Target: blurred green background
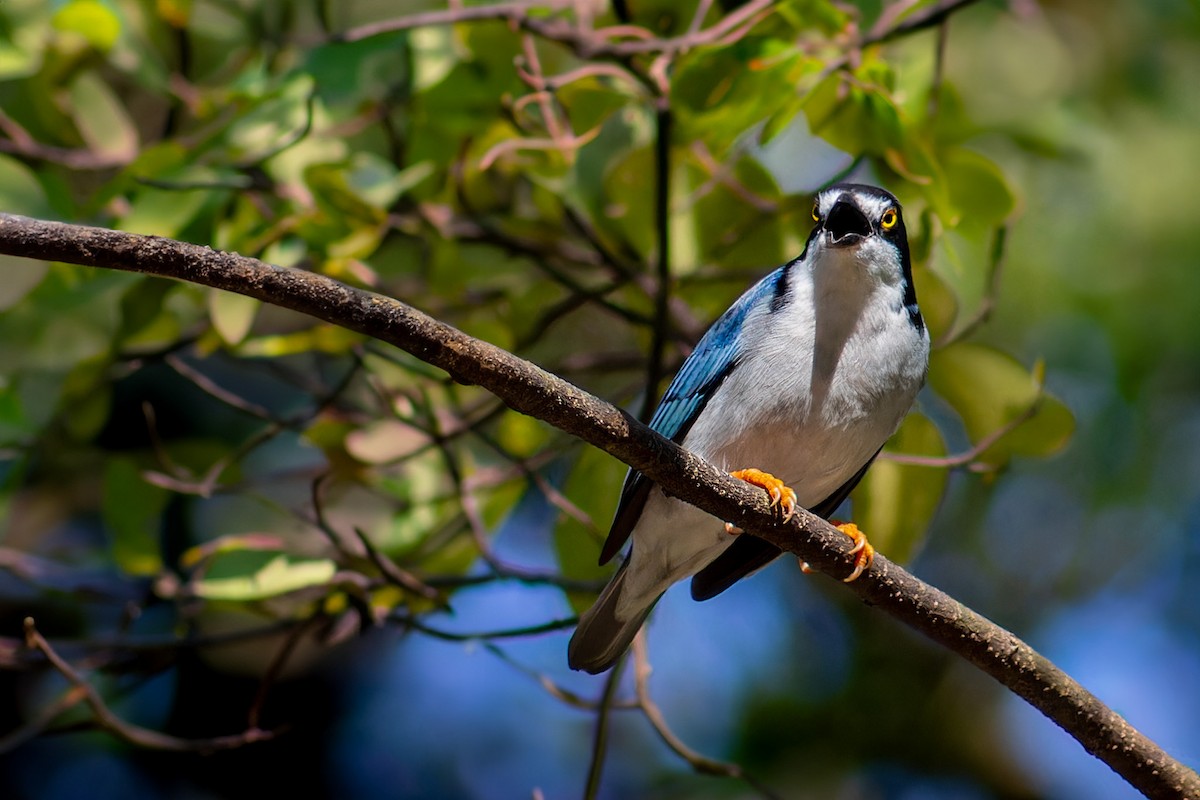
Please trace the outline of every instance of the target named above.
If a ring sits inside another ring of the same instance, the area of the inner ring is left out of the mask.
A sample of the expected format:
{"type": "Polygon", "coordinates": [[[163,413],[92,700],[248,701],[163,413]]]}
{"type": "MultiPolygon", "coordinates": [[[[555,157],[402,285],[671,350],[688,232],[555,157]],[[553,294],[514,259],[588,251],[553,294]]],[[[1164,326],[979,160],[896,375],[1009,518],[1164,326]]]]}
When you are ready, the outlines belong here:
{"type": "MultiPolygon", "coordinates": [[[[86,0],[0,3],[0,210],[169,236],[309,269],[395,296],[639,413],[710,322],[759,276],[800,252],[814,190],[841,176],[885,185],[905,202],[921,304],[936,342],[928,390],[849,510],[884,553],[1030,642],[1186,764],[1200,765],[1200,604],[1191,573],[1200,563],[1200,270],[1200,193],[1200,10],[1195,2],[983,2],[958,4],[944,25],[914,26],[939,3],[552,3],[450,26],[441,3],[86,0]],[[944,460],[942,468],[905,463],[904,455],[944,460]],[[691,32],[702,39],[683,49],[663,45],[691,32]]],[[[0,547],[0,795],[22,798],[329,796],[338,798],[580,796],[584,791],[603,679],[569,673],[564,655],[572,618],[607,573],[593,566],[625,470],[622,465],[389,348],[243,298],[156,279],[0,257],[0,439],[5,519],[0,547]],[[190,741],[285,725],[279,738],[204,755],[123,743],[70,698],[64,678],[20,644],[27,615],[127,724],[190,741]]],[[[777,796],[812,798],[1122,798],[1136,793],[1052,724],[972,668],[786,559],[705,605],[670,591],[649,625],[650,693],[679,739],[708,756],[740,765],[777,796]]],[[[634,686],[626,674],[618,687],[599,797],[760,796],[754,782],[696,775],[628,702],[634,686]]]]}

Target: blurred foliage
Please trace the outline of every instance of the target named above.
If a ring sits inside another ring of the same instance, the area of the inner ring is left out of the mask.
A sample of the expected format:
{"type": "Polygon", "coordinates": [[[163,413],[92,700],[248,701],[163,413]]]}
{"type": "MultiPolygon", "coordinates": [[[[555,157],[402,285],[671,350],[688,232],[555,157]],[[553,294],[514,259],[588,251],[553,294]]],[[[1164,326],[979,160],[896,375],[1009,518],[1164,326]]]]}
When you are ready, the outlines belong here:
{"type": "MultiPolygon", "coordinates": [[[[1078,158],[1079,107],[1027,119],[979,88],[968,66],[955,71],[955,33],[940,50],[937,28],[899,29],[937,4],[784,0],[718,36],[725,5],[649,3],[618,4],[627,18],[599,3],[594,19],[535,8],[524,27],[502,19],[387,27],[402,13],[388,4],[8,0],[0,9],[0,209],[182,239],[314,271],[400,298],[629,408],[642,409],[648,378],[671,374],[708,323],[756,278],[798,253],[809,230],[812,193],[842,176],[881,183],[903,200],[909,225],[918,295],[935,343],[927,392],[852,498],[854,513],[880,550],[899,559],[918,551],[957,469],[994,479],[1016,458],[1051,456],[1068,442],[1075,424],[1037,353],[989,333],[988,318],[1038,306],[1037,288],[1010,289],[1005,270],[1024,227],[1022,186],[1043,165],[1078,158]],[[647,38],[605,37],[598,29],[617,24],[643,27],[647,38]],[[548,24],[569,19],[584,42],[548,24]],[[694,47],[666,45],[699,30],[694,47]],[[862,31],[890,43],[855,45],[862,31]]],[[[505,576],[558,587],[578,606],[607,571],[594,566],[625,468],[406,356],[327,325],[200,286],[4,258],[0,306],[0,417],[7,582],[5,633],[32,614],[48,635],[85,641],[117,633],[204,636],[313,622],[327,643],[381,623],[403,626],[454,604],[458,587],[505,576]],[[505,562],[492,551],[497,530],[523,523],[532,501],[554,510],[539,537],[556,568],[545,573],[505,562]]],[[[1060,37],[1083,36],[1070,12],[983,4],[964,13],[969,34],[999,60],[997,90],[1021,104],[1013,80],[1068,81],[1057,74],[1032,75],[1007,44],[1029,34],[1070,60],[1060,37]]],[[[1167,208],[1150,211],[1156,189],[1136,186],[1110,211],[1133,214],[1148,236],[1178,235],[1167,208]]],[[[1114,339],[1122,376],[1136,374],[1141,343],[1114,339]]],[[[221,663],[221,669],[269,672],[270,652],[221,663]]],[[[1059,281],[1077,280],[1084,259],[1063,258],[1059,281]]],[[[1135,338],[1145,330],[1117,309],[1113,325],[1135,338]]],[[[1151,64],[1130,81],[1172,83],[1151,64]]],[[[1077,204],[1109,198],[1061,199],[1066,227],[1077,204]]],[[[1119,107],[1127,125],[1147,126],[1135,108],[1119,107]]],[[[436,3],[404,3],[403,14],[443,9],[436,3]]],[[[167,657],[142,668],[168,670],[167,657]]]]}

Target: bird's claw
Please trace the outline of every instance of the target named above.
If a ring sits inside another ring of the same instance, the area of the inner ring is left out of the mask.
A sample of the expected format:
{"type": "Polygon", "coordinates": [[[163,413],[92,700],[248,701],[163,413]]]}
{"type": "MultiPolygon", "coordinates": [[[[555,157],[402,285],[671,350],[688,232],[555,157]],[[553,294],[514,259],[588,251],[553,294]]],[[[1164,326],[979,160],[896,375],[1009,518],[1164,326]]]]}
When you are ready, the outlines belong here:
{"type": "MultiPolygon", "coordinates": [[[[858,579],[873,562],[875,554],[875,549],[869,542],[865,534],[853,523],[835,523],[835,527],[852,540],[853,545],[847,554],[855,556],[853,571],[842,581],[848,583],[858,579]]],[[[799,562],[801,571],[807,575],[815,572],[808,562],[801,560],[799,562]]]]}
{"type": "Polygon", "coordinates": [[[794,491],[781,480],[766,472],[752,468],[730,472],[731,476],[764,489],[771,499],[771,507],[780,507],[783,521],[788,521],[794,514],[797,507],[797,497],[794,491]]]}
{"type": "Polygon", "coordinates": [[[849,583],[860,577],[865,570],[872,564],[875,554],[875,549],[869,542],[865,534],[854,523],[842,523],[836,525],[837,529],[852,539],[853,545],[848,554],[854,555],[854,569],[843,581],[849,583]]]}

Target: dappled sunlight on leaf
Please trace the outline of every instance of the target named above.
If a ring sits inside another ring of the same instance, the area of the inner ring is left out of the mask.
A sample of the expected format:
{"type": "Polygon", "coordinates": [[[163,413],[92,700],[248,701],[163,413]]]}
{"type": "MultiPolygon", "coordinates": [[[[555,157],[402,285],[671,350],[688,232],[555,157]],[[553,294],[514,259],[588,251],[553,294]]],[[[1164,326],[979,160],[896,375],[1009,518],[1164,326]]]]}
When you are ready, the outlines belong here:
{"type": "Polygon", "coordinates": [[[936,351],[931,356],[929,383],[960,416],[973,443],[978,443],[992,436],[1003,434],[978,457],[980,461],[996,467],[1004,466],[1012,456],[1047,456],[1061,449],[1066,443],[1074,428],[1073,416],[1061,401],[1046,392],[1040,380],[1012,357],[991,347],[972,343],[957,343],[936,351]]]}

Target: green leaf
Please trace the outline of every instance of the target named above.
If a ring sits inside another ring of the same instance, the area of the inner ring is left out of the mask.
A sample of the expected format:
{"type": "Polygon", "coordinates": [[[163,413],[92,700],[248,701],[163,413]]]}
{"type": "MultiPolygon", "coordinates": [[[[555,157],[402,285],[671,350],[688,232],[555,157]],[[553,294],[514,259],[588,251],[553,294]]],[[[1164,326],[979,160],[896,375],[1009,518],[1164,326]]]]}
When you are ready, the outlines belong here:
{"type": "Polygon", "coordinates": [[[140,234],[177,238],[197,217],[212,197],[210,193],[204,191],[170,190],[144,186],[131,201],[129,211],[119,220],[119,229],[140,234]]]}
{"type": "Polygon", "coordinates": [[[57,11],[53,18],[53,26],[59,31],[75,33],[83,37],[91,46],[105,53],[115,45],[121,34],[121,21],[106,5],[98,0],[72,0],[57,11]]]}
{"type": "Polygon", "coordinates": [[[97,435],[109,417],[111,410],[113,390],[108,377],[109,360],[106,355],[78,362],[70,371],[63,382],[61,397],[58,404],[67,431],[78,441],[87,441],[97,435]]]}
{"type": "Polygon", "coordinates": [[[951,151],[944,157],[942,162],[952,201],[959,211],[963,221],[990,227],[1000,224],[1012,214],[1016,201],[1001,170],[994,162],[975,152],[959,148],[951,151]]]}
{"type": "Polygon", "coordinates": [[[139,334],[161,314],[164,300],[168,294],[179,286],[178,282],[154,277],[147,277],[131,286],[122,296],[120,304],[121,319],[116,338],[118,342],[123,343],[139,334]]]}
{"type": "Polygon", "coordinates": [[[481,514],[485,525],[490,529],[496,529],[513,509],[523,496],[529,484],[523,480],[513,480],[487,491],[481,509],[481,514]]]}
{"type": "Polygon", "coordinates": [[[653,251],[655,242],[653,226],[654,213],[653,208],[655,194],[654,179],[655,172],[653,155],[649,147],[644,147],[630,152],[613,165],[604,177],[603,186],[605,200],[604,211],[608,224],[620,232],[625,240],[641,253],[648,254],[653,251]]]}
{"type": "Polygon", "coordinates": [[[1011,356],[988,346],[974,343],[959,342],[933,352],[930,361],[929,383],[959,415],[972,442],[977,444],[986,438],[996,436],[1013,426],[1019,426],[1003,435],[979,456],[981,462],[1000,467],[1014,455],[1045,456],[1054,453],[1066,444],[1074,428],[1073,416],[1061,401],[1046,392],[1039,379],[1011,356]]]}
{"type": "Polygon", "coordinates": [[[410,41],[413,51],[414,88],[420,91],[436,85],[448,75],[460,58],[454,40],[454,32],[450,26],[430,26],[416,28],[410,34],[410,41]]]}
{"type": "MultiPolygon", "coordinates": [[[[563,575],[570,578],[584,580],[600,579],[611,574],[612,565],[599,566],[598,558],[604,534],[608,529],[626,470],[625,466],[602,451],[592,448],[585,448],[580,453],[562,489],[564,494],[592,520],[590,526],[570,515],[562,514],[554,530],[554,543],[558,562],[563,575]]],[[[586,608],[594,598],[569,595],[569,599],[576,610],[586,608]]]]}
{"type": "Polygon", "coordinates": [[[213,327],[224,342],[229,345],[237,345],[243,341],[251,329],[261,305],[259,300],[236,293],[213,289],[208,292],[208,308],[213,327]]]}
{"type": "Polygon", "coordinates": [[[780,109],[794,103],[796,83],[805,71],[809,62],[792,42],[768,37],[746,37],[732,46],[700,48],[681,59],[671,84],[671,103],[678,112],[681,135],[688,139],[702,139],[719,158],[748,130],[780,109]]]}
{"type": "Polygon", "coordinates": [[[958,297],[937,272],[922,264],[915,264],[912,269],[914,285],[922,316],[926,322],[932,341],[936,342],[951,329],[958,315],[958,297]]]}
{"type": "Polygon", "coordinates": [[[22,163],[7,155],[0,154],[0,206],[5,212],[43,218],[54,218],[55,214],[50,206],[45,193],[34,172],[22,163]]]}
{"type": "Polygon", "coordinates": [[[495,435],[498,441],[509,453],[518,458],[527,458],[532,456],[547,443],[550,431],[544,423],[524,414],[513,412],[509,412],[502,415],[496,428],[495,435]]]}
{"type": "Polygon", "coordinates": [[[310,122],[315,87],[311,76],[296,72],[281,85],[263,96],[256,85],[247,87],[247,111],[226,130],[224,139],[236,159],[257,159],[276,152],[281,145],[293,140],[310,122]]]}
{"type": "Polygon", "coordinates": [[[459,511],[454,487],[446,470],[445,455],[435,447],[405,460],[401,468],[393,472],[380,482],[380,487],[400,502],[400,509],[381,526],[372,531],[372,540],[381,551],[394,555],[414,552],[430,535],[459,511]]]}
{"type": "Polygon", "coordinates": [[[630,97],[624,86],[613,87],[596,78],[585,78],[572,82],[558,91],[556,97],[566,110],[573,130],[582,133],[588,131],[604,122],[617,111],[632,104],[630,97]]]}
{"type": "Polygon", "coordinates": [[[47,262],[0,254],[0,275],[4,276],[0,284],[0,311],[4,311],[16,304],[38,285],[48,272],[49,266],[47,262]]]}
{"type": "Polygon", "coordinates": [[[364,340],[362,335],[337,326],[329,325],[318,325],[312,328],[287,334],[269,335],[247,339],[240,343],[237,348],[238,354],[248,357],[276,357],[306,353],[314,351],[338,354],[345,353],[364,340]]]}
{"type": "MultiPolygon", "coordinates": [[[[804,109],[812,132],[847,153],[881,156],[887,153],[898,153],[906,150],[906,139],[899,111],[889,97],[883,93],[883,88],[864,83],[835,71],[818,84],[804,100],[804,109]]],[[[868,70],[866,65],[857,72],[868,70]]]]}
{"type": "Polygon", "coordinates": [[[7,81],[35,76],[43,65],[46,39],[44,25],[41,19],[20,21],[17,16],[8,12],[11,5],[4,9],[4,24],[0,26],[0,80],[7,81]]]}
{"type": "MultiPolygon", "coordinates": [[[[304,181],[313,192],[316,200],[335,218],[349,217],[357,220],[379,223],[382,219],[386,203],[376,203],[359,189],[396,176],[395,168],[376,157],[364,155],[355,159],[359,164],[337,163],[312,164],[304,172],[304,181]]],[[[384,187],[387,202],[396,195],[384,187]]]]}
{"type": "Polygon", "coordinates": [[[296,591],[329,583],[337,572],[337,564],[329,559],[298,559],[287,555],[251,550],[236,550],[217,555],[203,577],[194,583],[195,594],[203,599],[248,602],[268,599],[296,591]]]}
{"type": "Polygon", "coordinates": [[[277,552],[283,547],[284,541],[279,535],[262,533],[244,533],[223,535],[202,544],[191,547],[180,556],[179,563],[182,568],[191,569],[219,554],[245,550],[265,550],[277,552]]]}
{"type": "Polygon", "coordinates": [[[137,464],[131,458],[110,458],[105,465],[102,517],[111,536],[110,545],[114,559],[122,570],[133,575],[154,575],[161,571],[163,566],[160,544],[161,515],[171,495],[166,491],[145,481],[137,464]]]}
{"type": "Polygon", "coordinates": [[[397,92],[408,72],[409,53],[406,45],[409,36],[415,39],[428,35],[430,31],[447,31],[439,28],[418,28],[411,31],[399,31],[372,36],[353,42],[332,42],[309,49],[301,68],[311,76],[318,96],[328,106],[358,107],[365,102],[378,103],[380,99],[397,92]]]}
{"type": "Polygon", "coordinates": [[[98,154],[124,159],[131,159],[138,153],[139,137],[137,129],[119,98],[107,82],[94,72],[82,72],[71,84],[69,90],[71,115],[81,136],[88,148],[98,154]]]}
{"type": "Polygon", "coordinates": [[[788,257],[783,248],[791,226],[797,223],[772,205],[780,200],[780,193],[770,173],[754,158],[739,158],[735,164],[717,167],[727,173],[726,179],[714,185],[711,171],[703,166],[687,162],[689,183],[680,189],[691,194],[704,187],[704,194],[697,197],[693,205],[693,231],[688,241],[698,244],[699,252],[694,259],[679,258],[683,264],[703,264],[716,263],[722,266],[751,270],[759,274],[783,262],[788,257]],[[748,201],[748,197],[761,198],[760,206],[748,201]]]}
{"type": "Polygon", "coordinates": [[[855,12],[852,6],[825,0],[785,0],[776,5],[773,9],[774,14],[787,21],[795,32],[809,32],[815,28],[828,35],[832,35],[841,31],[854,18],[850,15],[855,12]]]}
{"type": "Polygon", "coordinates": [[[22,396],[18,386],[9,378],[0,375],[0,443],[5,444],[16,443],[28,438],[36,433],[39,426],[26,412],[22,396]]]}
{"type": "Polygon", "coordinates": [[[945,443],[936,426],[927,418],[917,413],[908,416],[852,495],[854,521],[867,535],[873,546],[896,562],[904,563],[910,559],[923,541],[928,526],[943,496],[949,474],[947,469],[901,463],[887,458],[890,453],[921,456],[942,457],[946,452],[945,443]]]}

